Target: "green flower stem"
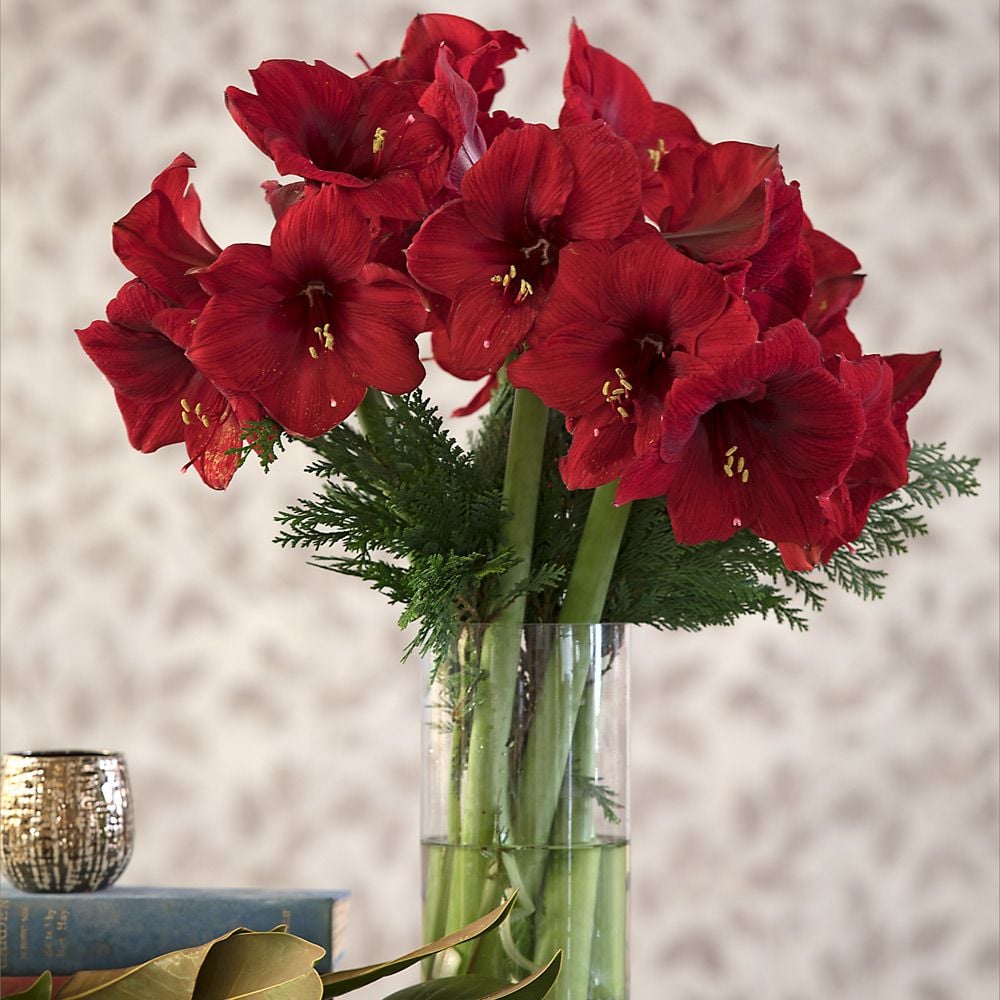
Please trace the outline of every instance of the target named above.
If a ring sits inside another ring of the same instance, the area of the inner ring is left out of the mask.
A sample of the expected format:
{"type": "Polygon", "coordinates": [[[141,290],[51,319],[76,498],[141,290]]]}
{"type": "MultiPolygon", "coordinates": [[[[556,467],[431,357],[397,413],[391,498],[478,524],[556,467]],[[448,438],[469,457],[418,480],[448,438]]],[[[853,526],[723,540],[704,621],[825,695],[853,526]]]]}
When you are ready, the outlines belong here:
{"type": "MultiPolygon", "coordinates": [[[[511,725],[520,645],[519,626],[524,620],[525,597],[521,596],[510,601],[499,613],[496,627],[488,631],[482,649],[480,690],[472,725],[467,767],[461,781],[460,844],[481,847],[497,843],[508,827],[507,764],[506,744],[511,725]]],[[[505,540],[519,559],[501,581],[501,594],[509,594],[530,575],[541,468],[548,417],[547,407],[528,389],[515,390],[504,482],[504,499],[511,516],[506,525],[505,540]]],[[[490,859],[479,851],[462,851],[454,862],[462,871],[452,871],[452,887],[468,887],[467,891],[451,891],[448,926],[460,927],[477,918],[487,896],[500,893],[499,880],[488,881],[490,859]]]]}
{"type": "Polygon", "coordinates": [[[375,438],[380,430],[384,428],[388,405],[381,391],[373,388],[368,388],[356,411],[362,431],[370,439],[375,438]]]}
{"type": "MultiPolygon", "coordinates": [[[[575,721],[582,701],[593,652],[588,645],[575,652],[574,658],[580,669],[569,671],[546,671],[527,743],[522,773],[522,785],[533,793],[524,797],[516,828],[516,844],[543,845],[548,842],[570,751],[575,721]]],[[[616,483],[609,483],[595,490],[567,588],[567,594],[559,618],[560,624],[599,623],[631,505],[615,507],[613,501],[616,483]]]]}
{"type": "MultiPolygon", "coordinates": [[[[594,840],[592,804],[574,790],[573,776],[567,773],[569,760],[577,773],[595,780],[594,718],[596,707],[594,672],[601,672],[601,650],[588,639],[570,653],[571,670],[546,669],[525,751],[515,844],[549,844],[556,831],[568,827],[568,839],[567,850],[551,853],[539,901],[545,913],[544,923],[537,930],[534,958],[538,962],[562,940],[568,944],[563,970],[551,1000],[568,1000],[587,996],[591,972],[591,953],[600,870],[600,853],[594,840]],[[575,799],[571,820],[554,826],[561,790],[566,783],[575,799]]],[[[599,623],[630,510],[629,505],[614,507],[615,482],[595,489],[560,615],[560,624],[599,623]]],[[[533,870],[533,884],[524,886],[533,898],[538,898],[540,871],[533,870]]]]}

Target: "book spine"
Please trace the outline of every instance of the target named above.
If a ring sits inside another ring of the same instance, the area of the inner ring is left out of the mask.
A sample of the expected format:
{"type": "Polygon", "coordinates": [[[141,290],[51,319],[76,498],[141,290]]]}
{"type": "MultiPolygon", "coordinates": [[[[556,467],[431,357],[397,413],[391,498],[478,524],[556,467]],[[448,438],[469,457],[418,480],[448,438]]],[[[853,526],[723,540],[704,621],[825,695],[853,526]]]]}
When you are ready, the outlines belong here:
{"type": "Polygon", "coordinates": [[[250,898],[149,896],[140,898],[119,898],[101,893],[45,895],[0,899],[0,972],[5,976],[36,976],[46,970],[57,976],[79,971],[131,967],[172,951],[198,946],[240,927],[264,932],[284,923],[291,933],[326,948],[328,954],[315,965],[319,972],[328,972],[341,951],[346,897],[250,898]]]}

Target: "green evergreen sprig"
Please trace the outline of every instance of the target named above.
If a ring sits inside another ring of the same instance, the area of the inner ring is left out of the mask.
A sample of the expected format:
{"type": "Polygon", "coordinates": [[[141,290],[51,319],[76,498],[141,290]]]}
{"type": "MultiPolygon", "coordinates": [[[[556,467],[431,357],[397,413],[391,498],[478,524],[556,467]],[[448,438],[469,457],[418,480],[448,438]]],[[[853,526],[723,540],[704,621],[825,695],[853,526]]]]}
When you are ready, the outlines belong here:
{"type": "MultiPolygon", "coordinates": [[[[556,621],[590,504],[591,491],[567,491],[559,473],[559,460],[571,442],[561,417],[552,412],[547,426],[531,574],[502,597],[499,582],[517,560],[502,542],[504,464],[514,390],[502,381],[466,450],[444,428],[439,414],[421,392],[375,401],[365,412],[365,435],[346,423],[308,443],[318,458],[307,470],[323,481],[320,491],[280,513],[279,544],[313,549],[315,565],[364,579],[404,609],[398,622],[419,627],[410,649],[443,651],[458,622],[490,622],[511,602],[526,596],[526,621],[556,621]]],[[[910,455],[910,483],[873,505],[862,535],[813,573],[790,572],[774,546],[744,531],[725,541],[685,547],[675,541],[662,499],[633,502],[602,619],[691,631],[731,623],[746,615],[769,616],[798,630],[808,627],[808,613],[822,609],[830,583],[868,600],[885,594],[884,558],[905,552],[909,542],[928,531],[919,507],[933,507],[947,496],[976,494],[976,459],[946,455],[944,445],[914,444],[910,455]]],[[[257,451],[265,468],[285,445],[273,427],[248,427],[247,450],[257,451]]]]}

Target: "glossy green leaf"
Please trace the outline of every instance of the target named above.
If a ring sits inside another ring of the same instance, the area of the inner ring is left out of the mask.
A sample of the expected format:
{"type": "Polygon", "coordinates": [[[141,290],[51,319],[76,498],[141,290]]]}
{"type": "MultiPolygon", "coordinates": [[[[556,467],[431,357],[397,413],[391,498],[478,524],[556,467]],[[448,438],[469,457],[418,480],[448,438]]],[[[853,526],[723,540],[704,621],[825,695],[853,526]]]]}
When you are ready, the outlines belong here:
{"type": "Polygon", "coordinates": [[[503,986],[494,979],[473,975],[448,977],[407,987],[386,997],[385,1000],[478,1000],[503,986]]]}
{"type": "Polygon", "coordinates": [[[403,970],[427,957],[458,946],[487,933],[505,920],[517,899],[514,892],[503,904],[467,926],[436,941],[389,962],[327,974],[322,977],[324,998],[335,997],[359,988],[384,977],[403,970]]]}
{"type": "Polygon", "coordinates": [[[498,984],[490,979],[473,975],[450,977],[409,987],[392,994],[385,1000],[501,1000],[506,997],[518,1000],[542,1000],[548,993],[556,981],[561,967],[562,953],[558,952],[549,963],[518,983],[510,985],[498,984]]]}
{"type": "Polygon", "coordinates": [[[191,1000],[242,1000],[246,998],[266,997],[270,1000],[321,1000],[323,984],[313,966],[326,953],[323,948],[288,933],[271,931],[252,934],[237,934],[214,945],[206,957],[198,973],[191,1000]]]}
{"type": "Polygon", "coordinates": [[[562,952],[558,951],[548,963],[517,984],[502,989],[483,998],[483,1000],[501,1000],[505,998],[514,997],[518,1000],[543,1000],[555,984],[560,972],[562,961],[562,952]]]}
{"type": "Polygon", "coordinates": [[[239,929],[197,947],[175,951],[130,968],[77,973],[66,982],[57,995],[58,1000],[230,1000],[246,998],[272,998],[276,1000],[320,1000],[323,985],[312,966],[325,952],[322,948],[280,931],[259,932],[239,929]]]}
{"type": "Polygon", "coordinates": [[[50,973],[46,971],[39,976],[31,986],[24,990],[8,996],[7,1000],[51,1000],[52,986],[52,978],[50,973]]]}

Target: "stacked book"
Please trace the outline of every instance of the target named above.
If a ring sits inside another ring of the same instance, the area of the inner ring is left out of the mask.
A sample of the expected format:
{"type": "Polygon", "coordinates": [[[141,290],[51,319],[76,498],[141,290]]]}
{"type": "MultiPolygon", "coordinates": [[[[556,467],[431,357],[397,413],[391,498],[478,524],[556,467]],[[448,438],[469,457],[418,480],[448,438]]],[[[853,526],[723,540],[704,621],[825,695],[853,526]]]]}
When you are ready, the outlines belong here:
{"type": "Polygon", "coordinates": [[[343,952],[349,894],[341,891],[319,890],[203,889],[116,886],[94,893],[55,894],[23,893],[4,882],[0,886],[0,996],[22,991],[44,971],[50,971],[57,982],[80,970],[117,969],[140,964],[169,952],[200,945],[240,927],[264,932],[284,923],[292,934],[325,948],[327,954],[316,966],[319,973],[329,972],[343,952]]]}

